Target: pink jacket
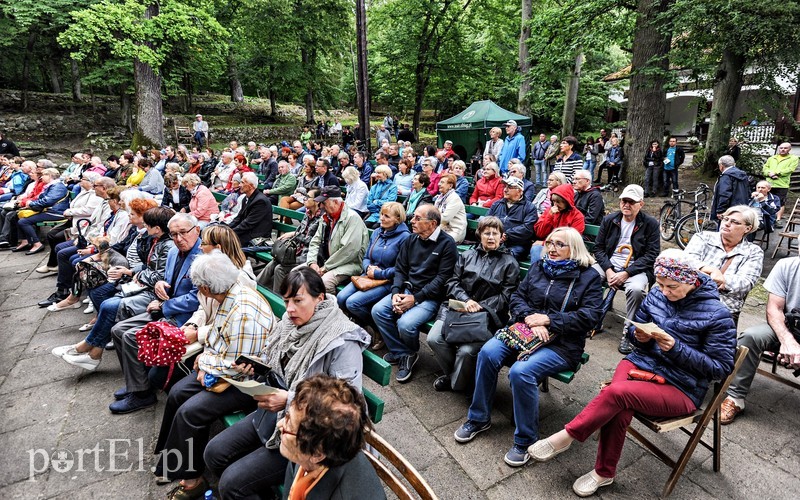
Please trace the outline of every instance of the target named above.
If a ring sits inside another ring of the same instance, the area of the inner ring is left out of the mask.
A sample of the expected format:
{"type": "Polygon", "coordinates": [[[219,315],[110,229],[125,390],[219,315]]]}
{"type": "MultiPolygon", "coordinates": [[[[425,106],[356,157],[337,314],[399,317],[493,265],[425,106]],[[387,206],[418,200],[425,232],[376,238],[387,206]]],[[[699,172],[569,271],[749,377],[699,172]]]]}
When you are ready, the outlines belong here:
{"type": "Polygon", "coordinates": [[[189,204],[190,212],[193,215],[201,222],[210,222],[210,216],[213,214],[219,213],[219,206],[211,191],[203,185],[199,185],[192,194],[192,198],[189,204]]]}

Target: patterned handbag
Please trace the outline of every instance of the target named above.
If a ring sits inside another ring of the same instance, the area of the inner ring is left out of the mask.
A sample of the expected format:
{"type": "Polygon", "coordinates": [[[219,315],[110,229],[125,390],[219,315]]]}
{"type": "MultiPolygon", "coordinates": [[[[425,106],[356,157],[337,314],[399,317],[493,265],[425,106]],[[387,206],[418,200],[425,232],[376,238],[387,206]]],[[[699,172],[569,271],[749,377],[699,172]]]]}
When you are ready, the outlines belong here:
{"type": "Polygon", "coordinates": [[[186,351],[186,338],[183,331],[178,327],[166,322],[150,322],[136,333],[136,340],[139,348],[137,358],[147,366],[159,367],[164,366],[170,368],[164,388],[166,388],[172,376],[175,364],[180,362],[186,351]]]}

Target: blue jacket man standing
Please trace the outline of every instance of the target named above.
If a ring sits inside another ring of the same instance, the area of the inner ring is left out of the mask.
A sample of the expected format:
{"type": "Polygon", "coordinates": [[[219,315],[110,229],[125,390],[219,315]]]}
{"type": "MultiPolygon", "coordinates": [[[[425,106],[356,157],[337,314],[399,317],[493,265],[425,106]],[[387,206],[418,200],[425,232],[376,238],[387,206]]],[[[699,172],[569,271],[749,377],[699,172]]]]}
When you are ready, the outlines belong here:
{"type": "Polygon", "coordinates": [[[508,165],[511,160],[515,158],[519,159],[524,164],[526,157],[526,148],[525,141],[520,128],[515,120],[510,120],[504,123],[507,135],[498,161],[501,173],[504,177],[508,170],[508,165]]]}

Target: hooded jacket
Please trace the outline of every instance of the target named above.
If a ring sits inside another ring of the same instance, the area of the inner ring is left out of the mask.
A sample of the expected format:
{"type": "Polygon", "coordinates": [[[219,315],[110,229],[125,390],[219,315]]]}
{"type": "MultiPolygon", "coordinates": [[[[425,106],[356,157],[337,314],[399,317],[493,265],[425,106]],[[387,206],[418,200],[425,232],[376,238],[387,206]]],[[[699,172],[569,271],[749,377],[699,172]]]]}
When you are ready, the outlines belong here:
{"type": "Polygon", "coordinates": [[[573,186],[569,184],[563,184],[552,189],[552,194],[558,195],[566,201],[569,209],[553,214],[550,210],[546,210],[539,218],[534,227],[537,239],[544,240],[555,228],[568,226],[573,228],[582,234],[585,228],[585,223],[583,214],[575,207],[573,186]]]}
{"type": "Polygon", "coordinates": [[[668,351],[662,351],[653,339],[644,343],[638,342],[633,334],[635,329],[632,325],[626,334],[636,348],[627,358],[639,368],[660,375],[688,396],[699,409],[711,380],[722,380],[732,371],[736,346],[736,328],[728,310],[720,301],[716,284],[707,276],[700,274],[700,286],[681,300],[671,302],[664,296],[659,288],[652,289],[643,302],[636,315],[636,322],[654,322],[675,339],[675,345],[668,351]]]}
{"type": "Polygon", "coordinates": [[[750,201],[751,192],[747,174],[736,166],[732,166],[722,172],[718,181],[715,186],[711,212],[712,217],[725,212],[729,207],[737,205],[747,205],[750,201]]]}

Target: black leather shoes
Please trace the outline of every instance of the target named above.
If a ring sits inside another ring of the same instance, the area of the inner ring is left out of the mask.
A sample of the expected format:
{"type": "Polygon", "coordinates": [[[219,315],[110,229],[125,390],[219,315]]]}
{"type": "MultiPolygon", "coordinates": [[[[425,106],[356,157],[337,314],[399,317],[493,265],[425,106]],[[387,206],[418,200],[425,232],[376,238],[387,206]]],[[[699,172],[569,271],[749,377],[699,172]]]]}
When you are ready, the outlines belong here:
{"type": "Polygon", "coordinates": [[[42,308],[47,307],[55,303],[57,303],[66,298],[66,296],[62,296],[59,292],[55,292],[46,299],[42,301],[38,302],[38,306],[42,308]]]}
{"type": "Polygon", "coordinates": [[[33,246],[29,243],[22,246],[14,248],[10,251],[14,252],[18,252],[27,251],[33,246]]]}

